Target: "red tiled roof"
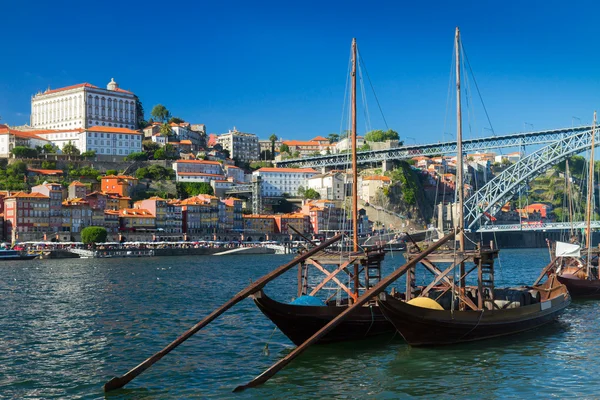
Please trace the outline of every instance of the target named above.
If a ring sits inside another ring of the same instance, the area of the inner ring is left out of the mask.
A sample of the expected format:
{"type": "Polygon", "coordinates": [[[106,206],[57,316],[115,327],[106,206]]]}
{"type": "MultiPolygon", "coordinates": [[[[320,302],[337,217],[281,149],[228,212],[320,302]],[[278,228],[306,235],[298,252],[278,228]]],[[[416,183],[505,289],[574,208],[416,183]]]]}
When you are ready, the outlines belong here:
{"type": "Polygon", "coordinates": [[[181,163],[186,164],[184,163],[191,164],[204,164],[217,165],[221,165],[221,163],[216,161],[202,160],[178,160],[173,163],[181,163]]]}
{"type": "Polygon", "coordinates": [[[362,180],[377,180],[386,182],[390,182],[391,180],[389,177],[385,176],[366,176],[362,178],[364,179],[362,180]]]}
{"type": "Polygon", "coordinates": [[[81,83],[83,84],[78,84],[60,88],[50,90],[46,90],[43,94],[50,94],[62,91],[74,89],[82,87],[94,88],[98,88],[98,87],[88,83],[81,83]]]}
{"type": "Polygon", "coordinates": [[[191,140],[185,139],[186,140],[181,140],[180,143],[183,144],[190,144],[190,145],[192,144],[191,140]]]}
{"type": "Polygon", "coordinates": [[[318,136],[312,139],[310,140],[313,141],[329,141],[328,139],[321,136],[318,136]]]}
{"type": "Polygon", "coordinates": [[[49,199],[49,196],[47,196],[41,193],[37,192],[28,193],[22,192],[18,192],[6,198],[32,198],[49,199]]]}
{"type": "Polygon", "coordinates": [[[194,172],[178,172],[178,175],[185,176],[202,176],[221,177],[222,179],[223,175],[219,174],[213,174],[194,172]]]}
{"type": "Polygon", "coordinates": [[[290,146],[305,146],[316,147],[320,146],[320,143],[313,141],[305,141],[291,140],[287,140],[289,141],[284,141],[281,143],[290,146]]]}
{"type": "Polygon", "coordinates": [[[115,88],[117,89],[111,90],[114,91],[124,93],[130,94],[134,94],[130,91],[119,88],[115,88]]]}
{"type": "Polygon", "coordinates": [[[311,168],[282,168],[268,167],[264,167],[257,170],[260,172],[279,172],[286,173],[284,172],[295,173],[302,173],[300,172],[309,173],[316,173],[318,172],[311,168]]]}
{"type": "Polygon", "coordinates": [[[64,171],[60,170],[48,169],[41,169],[27,168],[28,171],[42,175],[62,175],[64,171]]]}
{"type": "Polygon", "coordinates": [[[68,186],[88,186],[78,181],[74,181],[68,186]]]}
{"type": "Polygon", "coordinates": [[[86,129],[88,130],[86,131],[99,132],[115,133],[130,134],[141,134],[141,132],[137,130],[133,130],[126,128],[109,127],[103,126],[94,126],[86,129]]]}

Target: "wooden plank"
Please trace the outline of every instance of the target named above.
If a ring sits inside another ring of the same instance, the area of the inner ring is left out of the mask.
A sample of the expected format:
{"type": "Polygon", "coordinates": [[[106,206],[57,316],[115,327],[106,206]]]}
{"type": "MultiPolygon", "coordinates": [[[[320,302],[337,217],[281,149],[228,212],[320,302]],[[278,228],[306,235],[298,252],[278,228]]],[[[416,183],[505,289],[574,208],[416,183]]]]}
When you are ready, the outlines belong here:
{"type": "Polygon", "coordinates": [[[419,262],[445,243],[455,237],[455,232],[452,232],[441,239],[419,256],[409,261],[389,275],[372,288],[364,293],[354,304],[346,309],[302,344],[295,349],[285,357],[273,365],[256,378],[244,385],[240,385],[234,389],[235,393],[249,388],[258,386],[265,383],[273,376],[309,347],[347,318],[354,311],[368,302],[372,298],[385,290],[388,286],[399,278],[412,266],[419,262]]]}
{"type": "Polygon", "coordinates": [[[331,279],[343,290],[354,300],[356,300],[358,296],[356,295],[338,279],[334,276],[326,269],[317,262],[311,259],[307,261],[310,262],[318,269],[322,272],[328,277],[332,276],[331,277],[331,279]]]}
{"type": "Polygon", "coordinates": [[[454,269],[458,263],[459,263],[465,260],[463,260],[454,263],[440,274],[436,276],[434,280],[421,292],[421,296],[424,296],[436,285],[454,269]]]}
{"type": "Polygon", "coordinates": [[[324,248],[336,242],[342,238],[341,233],[320,245],[295,258],[286,264],[265,275],[254,282],[241,291],[223,305],[214,311],[160,351],[147,359],[122,376],[113,378],[103,386],[104,391],[106,392],[121,388],[143,372],[201,329],[207,325],[230,308],[250,295],[262,289],[267,283],[281,275],[293,267],[307,259],[324,248]]]}
{"type": "Polygon", "coordinates": [[[346,262],[341,265],[324,279],[310,294],[310,296],[314,296],[325,284],[331,280],[334,276],[345,268],[355,260],[351,260],[346,262]]]}
{"type": "MultiPolygon", "coordinates": [[[[442,280],[446,283],[451,287],[453,283],[444,275],[442,273],[438,268],[426,259],[424,259],[420,262],[424,265],[432,272],[437,275],[442,274],[442,280]]],[[[477,306],[468,298],[464,294],[464,290],[456,291],[456,294],[463,303],[467,305],[474,310],[478,310],[477,306]]],[[[466,273],[462,278],[466,277],[466,273]]]]}

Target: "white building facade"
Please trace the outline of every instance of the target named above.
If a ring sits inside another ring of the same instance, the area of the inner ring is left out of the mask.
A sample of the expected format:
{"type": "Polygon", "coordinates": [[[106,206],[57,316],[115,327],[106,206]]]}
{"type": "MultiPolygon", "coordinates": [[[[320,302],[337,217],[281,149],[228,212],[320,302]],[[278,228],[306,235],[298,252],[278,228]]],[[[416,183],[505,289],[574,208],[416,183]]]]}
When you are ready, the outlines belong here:
{"type": "Polygon", "coordinates": [[[346,191],[351,188],[351,183],[347,183],[347,175],[337,172],[315,175],[307,180],[307,189],[312,189],[318,192],[321,199],[332,200],[344,200],[347,194],[351,195],[346,191]]]}
{"type": "Polygon", "coordinates": [[[298,196],[298,189],[300,186],[307,187],[307,180],[318,174],[314,169],[308,168],[267,168],[265,167],[253,172],[253,176],[258,176],[262,179],[261,190],[261,195],[265,197],[281,197],[285,193],[294,196],[298,196]]]}
{"type": "Polygon", "coordinates": [[[94,126],[102,126],[133,129],[137,129],[137,97],[132,92],[121,89],[112,78],[105,89],[86,83],[40,92],[31,98],[31,127],[38,129],[69,129],[86,128],[94,126]]]}
{"type": "Polygon", "coordinates": [[[229,151],[231,159],[236,159],[240,161],[255,161],[260,159],[259,142],[258,138],[256,135],[248,133],[244,133],[237,131],[234,126],[234,130],[229,130],[229,132],[218,136],[217,143],[221,145],[223,149],[229,151]]]}
{"type": "Polygon", "coordinates": [[[224,181],[225,177],[221,163],[216,161],[200,160],[177,160],[172,166],[176,173],[176,182],[204,182],[209,183],[213,180],[217,180],[224,181]]]}
{"type": "Polygon", "coordinates": [[[39,136],[49,141],[62,150],[63,146],[70,142],[78,148],[81,152],[94,151],[99,155],[109,155],[126,156],[132,153],[142,151],[142,144],[143,134],[139,131],[123,128],[97,126],[93,126],[88,129],[41,131],[32,131],[29,133],[35,133],[39,136]]]}

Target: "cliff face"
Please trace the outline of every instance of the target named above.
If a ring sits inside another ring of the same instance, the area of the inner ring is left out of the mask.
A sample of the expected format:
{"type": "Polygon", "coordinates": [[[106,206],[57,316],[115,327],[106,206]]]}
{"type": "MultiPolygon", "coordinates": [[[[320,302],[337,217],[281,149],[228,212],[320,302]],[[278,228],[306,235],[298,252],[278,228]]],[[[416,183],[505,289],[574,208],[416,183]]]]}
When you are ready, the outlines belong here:
{"type": "Polygon", "coordinates": [[[434,206],[432,202],[427,199],[423,186],[424,180],[423,176],[406,162],[400,162],[398,168],[386,173],[392,180],[391,185],[383,190],[376,198],[375,203],[387,210],[405,217],[411,222],[417,225],[429,224],[433,216],[434,206]]]}

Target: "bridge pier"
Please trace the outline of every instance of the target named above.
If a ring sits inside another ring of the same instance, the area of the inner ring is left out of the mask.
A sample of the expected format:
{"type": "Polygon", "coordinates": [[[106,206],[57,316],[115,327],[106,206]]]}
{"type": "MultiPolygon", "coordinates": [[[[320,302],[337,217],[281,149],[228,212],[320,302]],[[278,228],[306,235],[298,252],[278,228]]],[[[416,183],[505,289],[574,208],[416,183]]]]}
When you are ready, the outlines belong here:
{"type": "Polygon", "coordinates": [[[384,172],[389,171],[393,169],[393,165],[392,161],[388,160],[384,160],[383,162],[382,160],[382,172],[384,172]]]}

